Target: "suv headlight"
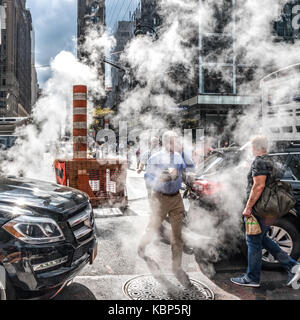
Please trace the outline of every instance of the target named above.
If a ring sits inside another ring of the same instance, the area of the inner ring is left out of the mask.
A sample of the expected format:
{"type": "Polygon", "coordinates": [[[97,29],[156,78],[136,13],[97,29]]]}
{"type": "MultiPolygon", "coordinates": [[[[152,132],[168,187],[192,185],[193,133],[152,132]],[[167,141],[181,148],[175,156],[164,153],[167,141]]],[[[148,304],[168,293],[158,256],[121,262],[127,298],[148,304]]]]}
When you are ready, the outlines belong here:
{"type": "Polygon", "coordinates": [[[2,228],[3,228],[15,237],[20,240],[27,243],[34,244],[52,243],[64,240],[65,238],[60,228],[54,220],[50,218],[39,217],[27,216],[19,216],[5,224],[2,228]]]}

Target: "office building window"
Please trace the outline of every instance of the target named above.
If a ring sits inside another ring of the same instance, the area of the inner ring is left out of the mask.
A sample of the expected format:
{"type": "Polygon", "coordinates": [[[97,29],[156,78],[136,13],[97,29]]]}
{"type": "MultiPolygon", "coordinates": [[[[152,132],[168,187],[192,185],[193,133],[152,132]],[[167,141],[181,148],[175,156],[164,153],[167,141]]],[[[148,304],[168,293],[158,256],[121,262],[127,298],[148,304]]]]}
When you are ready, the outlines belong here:
{"type": "Polygon", "coordinates": [[[209,28],[207,25],[203,26],[203,30],[205,30],[205,32],[216,33],[227,33],[231,34],[233,29],[232,19],[233,13],[233,1],[231,0],[218,0],[214,5],[214,14],[213,18],[214,18],[213,22],[209,28]]]}
{"type": "Polygon", "coordinates": [[[204,78],[204,93],[215,94],[232,94],[233,92],[233,67],[223,66],[215,66],[211,67],[205,67],[203,72],[204,78]]]}
{"type": "Polygon", "coordinates": [[[221,35],[215,35],[211,36],[205,36],[203,37],[202,46],[202,52],[203,60],[204,62],[213,63],[233,63],[233,41],[232,37],[221,35]]]}
{"type": "Polygon", "coordinates": [[[254,88],[253,86],[256,86],[255,89],[259,90],[259,81],[253,82],[256,70],[256,68],[252,67],[237,67],[237,76],[236,74],[237,80],[237,93],[242,95],[245,94],[250,94],[252,90],[252,93],[254,88]]]}

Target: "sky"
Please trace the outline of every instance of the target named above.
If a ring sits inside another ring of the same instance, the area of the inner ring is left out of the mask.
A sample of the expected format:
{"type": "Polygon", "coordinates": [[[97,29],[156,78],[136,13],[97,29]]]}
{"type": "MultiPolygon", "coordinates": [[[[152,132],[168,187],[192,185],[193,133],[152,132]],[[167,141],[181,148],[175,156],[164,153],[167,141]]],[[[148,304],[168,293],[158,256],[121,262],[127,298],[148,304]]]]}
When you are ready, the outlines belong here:
{"type": "MultiPolygon", "coordinates": [[[[35,47],[36,63],[39,83],[41,88],[51,75],[50,67],[40,67],[42,66],[49,66],[51,60],[62,50],[70,51],[76,55],[77,18],[77,0],[27,0],[27,8],[31,11],[35,33],[35,47]]],[[[129,15],[137,6],[139,0],[106,0],[107,25],[112,29],[118,20],[128,19],[129,15]]]]}
{"type": "Polygon", "coordinates": [[[77,0],[27,0],[27,8],[31,11],[35,33],[35,52],[37,69],[40,86],[42,87],[45,82],[51,75],[50,68],[39,68],[39,66],[47,66],[50,62],[60,51],[65,50],[76,53],[76,43],[75,45],[77,30],[77,0]]]}

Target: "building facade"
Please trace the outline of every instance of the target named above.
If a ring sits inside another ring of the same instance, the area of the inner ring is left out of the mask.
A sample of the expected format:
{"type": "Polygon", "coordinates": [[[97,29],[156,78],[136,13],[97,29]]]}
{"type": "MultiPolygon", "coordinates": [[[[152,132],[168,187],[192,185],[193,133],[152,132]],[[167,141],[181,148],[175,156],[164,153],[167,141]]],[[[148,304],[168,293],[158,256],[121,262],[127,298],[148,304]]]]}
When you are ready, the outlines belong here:
{"type": "Polygon", "coordinates": [[[298,63],[278,70],[266,76],[261,80],[262,100],[262,125],[270,140],[277,141],[299,141],[300,133],[300,63],[298,63]]]}
{"type": "MultiPolygon", "coordinates": [[[[123,80],[124,72],[121,70],[114,67],[106,66],[110,68],[110,74],[111,90],[108,95],[107,106],[117,112],[118,112],[118,105],[120,104],[121,100],[122,93],[128,88],[128,84],[123,80]]],[[[121,53],[123,52],[126,45],[129,40],[132,39],[134,30],[134,25],[132,21],[119,21],[117,29],[115,33],[116,45],[111,55],[111,59],[114,64],[118,65],[120,61],[119,61],[121,53]]]]}
{"type": "MultiPolygon", "coordinates": [[[[99,79],[99,87],[105,88],[105,67],[104,62],[100,60],[104,60],[104,53],[103,58],[98,61],[91,61],[89,54],[84,48],[84,44],[88,31],[94,28],[100,32],[104,32],[105,20],[105,0],[78,0],[77,35],[77,56],[79,60],[84,62],[97,68],[99,79]]],[[[105,103],[105,97],[100,98],[94,98],[94,107],[103,107],[105,103]]]]}
{"type": "Polygon", "coordinates": [[[77,53],[79,59],[82,59],[86,54],[83,49],[82,46],[85,40],[87,31],[92,27],[100,27],[105,25],[105,0],[78,0],[77,7],[78,7],[77,26],[77,40],[78,44],[77,53]]]}
{"type": "MultiPolygon", "coordinates": [[[[217,144],[230,143],[230,133],[223,132],[226,126],[227,117],[229,113],[237,114],[241,113],[246,109],[259,103],[259,98],[258,94],[253,94],[247,84],[253,80],[256,70],[256,66],[249,61],[244,61],[241,52],[235,47],[236,33],[236,7],[238,0],[220,0],[214,7],[214,16],[216,23],[209,29],[205,25],[205,32],[201,25],[199,27],[198,44],[199,52],[198,60],[195,64],[197,79],[186,88],[183,94],[180,104],[185,110],[186,117],[184,126],[194,129],[204,129],[206,134],[212,136],[223,136],[219,140],[217,144]]],[[[259,92],[258,83],[256,92],[259,92]]]]}
{"type": "Polygon", "coordinates": [[[151,28],[155,30],[162,22],[162,21],[158,13],[158,1],[156,0],[141,0],[140,3],[140,9],[137,13],[135,17],[137,26],[142,28],[144,27],[151,31],[150,27],[151,28]]]}
{"type": "MultiPolygon", "coordinates": [[[[228,115],[232,114],[237,116],[252,107],[260,105],[259,86],[259,81],[253,81],[258,70],[256,65],[250,61],[245,61],[241,49],[236,49],[237,29],[237,21],[236,10],[240,0],[221,0],[214,3],[214,16],[216,23],[209,29],[200,25],[198,30],[191,36],[191,40],[199,51],[193,63],[195,78],[187,84],[182,93],[170,93],[176,100],[181,111],[180,115],[182,128],[203,129],[207,135],[220,137],[217,144],[231,143],[230,132],[226,132],[228,115]]],[[[139,33],[141,29],[143,34],[152,29],[156,30],[163,22],[159,15],[158,1],[153,0],[132,1],[126,13],[119,5],[107,10],[107,25],[115,35],[117,42],[117,46],[112,54],[113,59],[117,64],[119,53],[123,51],[124,43],[139,33]],[[127,24],[119,23],[126,20],[127,24]],[[124,37],[119,35],[124,31],[124,37]]],[[[300,0],[293,0],[284,7],[284,14],[282,19],[274,23],[274,32],[278,32],[278,38],[285,38],[294,39],[300,35],[300,0]]],[[[110,91],[113,97],[110,101],[111,105],[119,106],[123,92],[129,88],[124,84],[122,71],[112,68],[111,73],[112,82],[110,91]]],[[[124,8],[128,2],[124,1],[124,8]]]]}
{"type": "Polygon", "coordinates": [[[115,34],[118,28],[118,23],[121,21],[130,21],[135,22],[137,13],[139,15],[140,15],[141,5],[141,0],[123,0],[119,1],[111,0],[106,0],[106,26],[109,31],[114,34],[115,34]]]}
{"type": "Polygon", "coordinates": [[[32,75],[33,71],[32,61],[34,53],[32,49],[32,20],[30,11],[26,9],[26,0],[0,0],[1,32],[0,59],[0,116],[27,116],[30,114],[32,105],[32,75]]]}
{"type": "MultiPolygon", "coordinates": [[[[114,64],[119,65],[120,61],[120,57],[126,45],[131,39],[139,34],[155,33],[155,30],[161,22],[157,13],[157,0],[124,0],[123,5],[116,5],[116,2],[109,0],[107,2],[107,27],[114,36],[116,40],[116,46],[111,54],[111,59],[114,64]]],[[[130,90],[131,83],[124,81],[124,72],[118,68],[106,66],[109,70],[109,85],[110,89],[107,101],[107,107],[114,109],[117,112],[123,95],[126,90],[130,90]]]]}
{"type": "MultiPolygon", "coordinates": [[[[120,57],[128,41],[130,41],[134,36],[134,31],[136,27],[136,16],[140,11],[141,0],[136,0],[130,1],[124,0],[121,5],[116,1],[110,0],[106,0],[106,25],[107,31],[114,35],[116,41],[116,45],[110,54],[110,60],[113,64],[118,66],[120,63],[120,57]]],[[[124,71],[123,71],[106,63],[106,85],[109,89],[107,92],[107,96],[106,107],[118,112],[118,108],[121,101],[122,95],[128,88],[128,83],[124,81],[124,71]]]]}
{"type": "Polygon", "coordinates": [[[274,33],[277,37],[277,40],[281,41],[285,41],[294,42],[295,40],[300,38],[300,0],[292,0],[285,3],[285,4],[281,12],[279,12],[280,19],[274,22],[274,33]]]}
{"type": "MultiPolygon", "coordinates": [[[[281,142],[284,148],[284,143],[293,141],[299,144],[300,130],[300,65],[298,60],[296,63],[274,71],[264,77],[260,82],[262,101],[262,126],[267,133],[270,140],[276,141],[279,147],[281,142]]],[[[276,42],[289,43],[293,43],[300,40],[300,0],[291,0],[286,2],[278,14],[279,18],[274,24],[274,34],[276,42]]]]}
{"type": "Polygon", "coordinates": [[[38,88],[39,90],[38,82],[37,73],[35,65],[35,33],[33,28],[32,27],[31,36],[31,105],[34,106],[38,98],[38,88]]]}

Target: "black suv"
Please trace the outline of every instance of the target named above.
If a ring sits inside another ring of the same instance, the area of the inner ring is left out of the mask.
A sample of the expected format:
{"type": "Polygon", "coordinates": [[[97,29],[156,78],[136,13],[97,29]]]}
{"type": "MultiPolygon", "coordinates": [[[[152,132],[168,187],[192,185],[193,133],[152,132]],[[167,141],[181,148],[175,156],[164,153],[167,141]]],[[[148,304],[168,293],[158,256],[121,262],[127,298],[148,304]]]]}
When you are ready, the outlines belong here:
{"type": "Polygon", "coordinates": [[[87,195],[77,190],[41,181],[21,179],[14,177],[0,177],[0,291],[2,299],[31,299],[43,297],[51,298],[59,292],[61,288],[76,276],[86,264],[93,262],[97,253],[97,241],[95,235],[95,227],[93,211],[87,195]]]}

